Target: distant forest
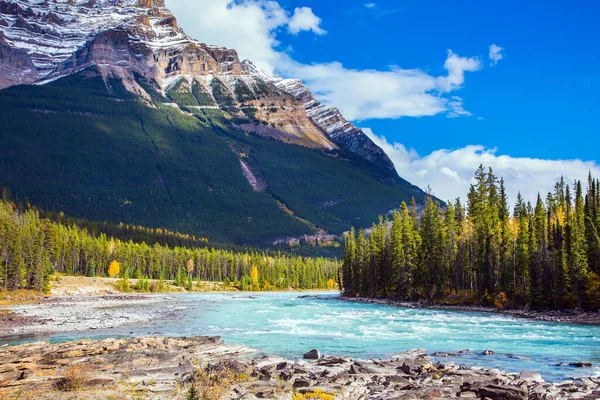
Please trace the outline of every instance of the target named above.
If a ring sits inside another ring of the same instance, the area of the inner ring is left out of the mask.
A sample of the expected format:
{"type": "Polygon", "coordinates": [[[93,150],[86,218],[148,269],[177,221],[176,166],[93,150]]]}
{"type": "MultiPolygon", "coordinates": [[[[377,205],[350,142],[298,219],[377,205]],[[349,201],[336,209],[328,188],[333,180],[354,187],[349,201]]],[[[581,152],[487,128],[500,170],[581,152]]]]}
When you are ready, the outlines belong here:
{"type": "Polygon", "coordinates": [[[414,203],[410,207],[405,203],[389,218],[383,218],[369,231],[352,229],[345,242],[341,282],[345,296],[393,299],[405,301],[418,301],[433,304],[470,305],[474,304],[510,308],[529,306],[536,309],[574,309],[599,310],[600,303],[600,181],[590,175],[585,193],[580,180],[568,185],[562,178],[545,198],[539,195],[534,205],[525,201],[520,193],[511,213],[503,179],[498,179],[491,170],[480,166],[475,175],[475,184],[471,186],[465,207],[458,199],[443,207],[430,197],[421,212],[414,203]]]}
{"type": "Polygon", "coordinates": [[[41,216],[38,210],[24,206],[18,206],[7,198],[9,193],[0,189],[0,290],[14,291],[21,289],[48,291],[51,274],[57,272],[62,274],[95,277],[119,277],[126,280],[133,277],[146,283],[139,287],[144,290],[161,290],[165,281],[174,280],[178,286],[194,287],[190,283],[194,281],[226,282],[243,290],[306,289],[330,289],[338,280],[339,261],[333,259],[290,256],[279,252],[238,251],[210,248],[206,246],[206,240],[165,230],[98,223],[67,218],[61,215],[55,215],[51,218],[41,216]],[[148,280],[160,280],[160,286],[149,285],[148,280]],[[107,232],[117,233],[121,239],[109,236],[107,232]],[[146,238],[151,245],[139,238],[146,238]],[[91,228],[94,233],[90,233],[86,226],[91,228]]]}

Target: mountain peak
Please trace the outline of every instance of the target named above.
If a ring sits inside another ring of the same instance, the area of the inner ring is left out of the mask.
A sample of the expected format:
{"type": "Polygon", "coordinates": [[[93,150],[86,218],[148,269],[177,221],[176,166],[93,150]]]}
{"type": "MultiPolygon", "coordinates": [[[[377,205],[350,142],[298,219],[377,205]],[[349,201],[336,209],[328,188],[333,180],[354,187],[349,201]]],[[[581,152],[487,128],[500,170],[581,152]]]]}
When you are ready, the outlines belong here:
{"type": "Polygon", "coordinates": [[[388,156],[360,130],[344,118],[340,111],[317,100],[306,86],[299,79],[284,79],[262,70],[249,61],[241,62],[236,50],[205,44],[188,36],[178,25],[175,16],[166,8],[163,0],[0,0],[0,88],[21,84],[44,84],[95,65],[104,76],[115,75],[125,81],[125,87],[136,93],[145,92],[133,76],[137,74],[156,84],[161,92],[165,93],[182,79],[186,80],[186,85],[178,85],[178,90],[187,90],[193,99],[192,88],[195,87],[207,96],[207,104],[195,99],[185,106],[210,107],[217,106],[230,113],[244,115],[250,111],[257,124],[244,124],[243,129],[291,143],[328,150],[344,149],[374,164],[386,179],[399,179],[388,156]]]}

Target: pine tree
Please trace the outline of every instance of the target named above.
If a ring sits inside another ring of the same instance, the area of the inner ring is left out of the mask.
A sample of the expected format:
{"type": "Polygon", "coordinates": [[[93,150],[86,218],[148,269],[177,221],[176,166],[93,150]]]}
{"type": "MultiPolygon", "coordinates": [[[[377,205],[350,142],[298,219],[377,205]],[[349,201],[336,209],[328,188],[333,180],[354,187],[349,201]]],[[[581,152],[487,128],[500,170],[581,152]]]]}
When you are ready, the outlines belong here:
{"type": "Polygon", "coordinates": [[[421,257],[418,276],[418,286],[422,294],[422,298],[426,299],[431,302],[441,297],[443,290],[443,278],[444,276],[442,268],[443,240],[439,206],[428,196],[425,201],[425,207],[421,221],[420,228],[421,246],[419,250],[421,257]]]}
{"type": "Polygon", "coordinates": [[[403,281],[405,272],[405,254],[403,246],[403,225],[401,212],[395,211],[392,217],[392,224],[390,238],[390,272],[391,276],[389,281],[387,297],[395,297],[399,295],[400,286],[403,281]]]}
{"type": "Polygon", "coordinates": [[[354,268],[356,255],[355,232],[354,228],[352,228],[347,236],[346,234],[345,236],[344,259],[342,267],[342,283],[344,290],[344,296],[353,297],[356,295],[356,290],[354,284],[354,268]]]}
{"type": "Polygon", "coordinates": [[[584,203],[581,182],[576,182],[576,189],[575,205],[571,243],[571,254],[572,278],[573,290],[577,297],[577,307],[581,309],[583,307],[584,299],[585,284],[587,279],[588,262],[587,257],[587,245],[586,241],[584,203]]]}
{"type": "Polygon", "coordinates": [[[368,296],[369,290],[369,284],[368,280],[369,278],[368,257],[367,241],[365,236],[365,232],[362,228],[359,232],[356,243],[356,252],[354,274],[354,284],[358,291],[360,296],[364,297],[368,296]]]}
{"type": "Polygon", "coordinates": [[[418,256],[419,239],[415,224],[415,216],[410,214],[407,205],[403,202],[400,209],[402,224],[402,247],[404,251],[404,261],[403,268],[401,272],[400,281],[398,289],[398,294],[400,298],[407,299],[415,299],[417,295],[415,284],[415,277],[417,270],[419,255],[418,256]]]}
{"type": "Polygon", "coordinates": [[[448,204],[444,214],[443,229],[443,246],[444,250],[443,255],[443,275],[445,278],[445,284],[449,292],[457,289],[452,278],[452,277],[456,276],[455,268],[458,249],[458,231],[455,205],[448,201],[448,204]]]}

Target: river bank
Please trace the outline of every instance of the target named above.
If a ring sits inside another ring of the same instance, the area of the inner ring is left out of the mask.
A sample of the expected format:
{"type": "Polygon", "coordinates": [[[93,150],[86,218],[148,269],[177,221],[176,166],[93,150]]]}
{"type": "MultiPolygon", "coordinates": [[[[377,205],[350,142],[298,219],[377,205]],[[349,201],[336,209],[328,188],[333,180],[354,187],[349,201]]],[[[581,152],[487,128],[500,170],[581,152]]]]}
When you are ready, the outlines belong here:
{"type": "Polygon", "coordinates": [[[575,310],[569,310],[559,311],[555,310],[541,311],[526,309],[500,309],[492,307],[474,306],[431,305],[420,302],[410,302],[385,299],[380,299],[340,296],[341,300],[352,302],[386,305],[397,307],[406,308],[456,311],[491,313],[506,315],[518,318],[528,319],[549,322],[600,326],[600,312],[586,312],[575,310]]]}
{"type": "Polygon", "coordinates": [[[14,305],[0,313],[0,337],[39,336],[65,332],[74,332],[102,330],[143,324],[157,319],[170,320],[175,319],[183,309],[176,304],[175,299],[166,295],[108,294],[110,295],[56,296],[42,296],[34,303],[14,305]]]}
{"type": "Polygon", "coordinates": [[[426,356],[425,350],[415,350],[398,354],[388,359],[361,360],[341,357],[327,356],[312,360],[289,360],[273,356],[253,357],[253,351],[243,346],[224,345],[218,337],[199,337],[188,338],[148,337],[122,339],[85,340],[56,344],[42,342],[0,349],[0,398],[69,399],[185,399],[193,385],[200,398],[213,399],[322,399],[326,400],[460,398],[513,399],[517,400],[538,399],[600,398],[600,378],[578,378],[554,384],[546,383],[536,372],[507,373],[492,369],[460,367],[451,362],[439,364],[426,356]]]}

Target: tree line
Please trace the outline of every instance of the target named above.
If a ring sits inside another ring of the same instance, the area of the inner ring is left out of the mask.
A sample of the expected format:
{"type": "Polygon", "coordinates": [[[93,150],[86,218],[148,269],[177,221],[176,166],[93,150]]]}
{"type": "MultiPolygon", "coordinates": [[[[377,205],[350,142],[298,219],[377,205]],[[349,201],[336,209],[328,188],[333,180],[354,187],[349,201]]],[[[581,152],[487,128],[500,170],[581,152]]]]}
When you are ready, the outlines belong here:
{"type": "Polygon", "coordinates": [[[422,209],[413,202],[410,207],[405,203],[389,217],[383,218],[368,231],[352,229],[345,239],[344,260],[340,277],[344,296],[380,298],[425,302],[431,304],[480,304],[502,308],[529,306],[536,309],[580,309],[597,310],[600,306],[600,181],[589,176],[585,192],[581,181],[568,184],[562,178],[544,199],[540,194],[534,204],[524,200],[520,193],[511,213],[504,181],[495,176],[492,170],[480,166],[475,175],[475,182],[470,188],[465,206],[459,199],[442,206],[429,195],[422,209]]]}
{"type": "Polygon", "coordinates": [[[56,272],[68,275],[99,277],[114,276],[147,280],[174,281],[178,283],[192,280],[222,282],[227,282],[247,290],[296,288],[301,289],[325,289],[338,280],[339,262],[331,259],[296,257],[280,253],[270,253],[258,251],[235,252],[230,250],[196,247],[169,246],[157,243],[150,245],[144,242],[127,241],[108,236],[104,232],[94,235],[74,224],[66,225],[41,216],[36,209],[19,209],[13,202],[0,200],[0,289],[11,291],[22,289],[43,291],[48,289],[50,276],[56,272]],[[116,262],[119,267],[117,274],[108,270],[116,262]]]}

